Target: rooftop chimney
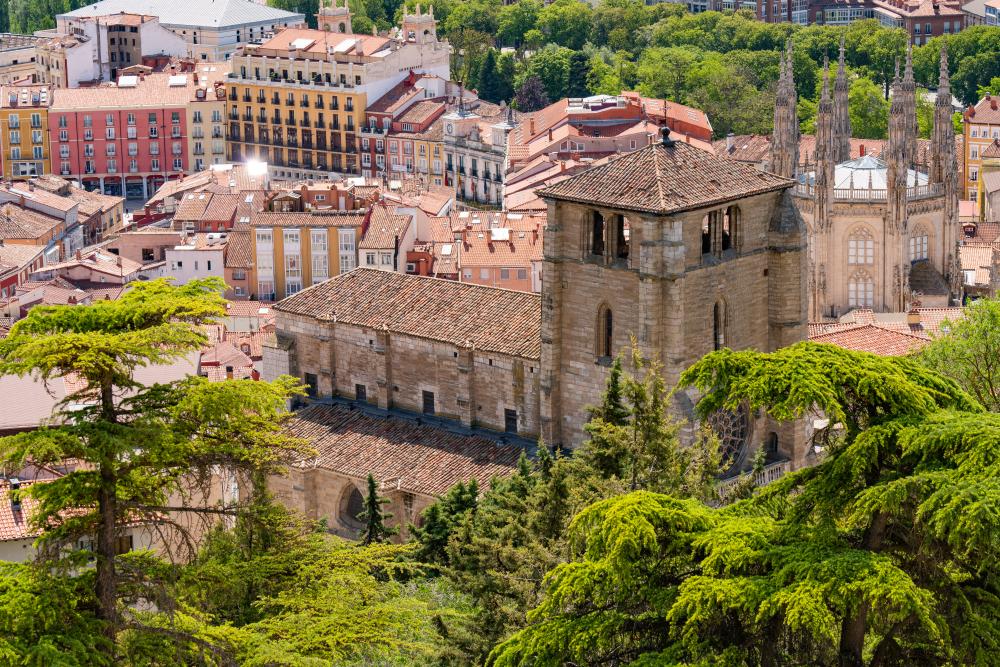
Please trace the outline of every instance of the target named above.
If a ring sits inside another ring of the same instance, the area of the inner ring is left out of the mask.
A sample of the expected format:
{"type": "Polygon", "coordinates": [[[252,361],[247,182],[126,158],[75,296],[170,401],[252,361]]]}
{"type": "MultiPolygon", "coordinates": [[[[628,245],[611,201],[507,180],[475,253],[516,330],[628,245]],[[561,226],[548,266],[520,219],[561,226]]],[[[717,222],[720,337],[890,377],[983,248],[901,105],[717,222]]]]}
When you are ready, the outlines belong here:
{"type": "Polygon", "coordinates": [[[866,155],[866,146],[862,143],[859,148],[859,156],[862,157],[866,155]]]}
{"type": "Polygon", "coordinates": [[[735,137],[734,133],[730,131],[726,136],[726,151],[730,153],[734,152],[735,144],[735,137]]]}
{"type": "Polygon", "coordinates": [[[913,327],[919,327],[921,324],[921,316],[919,312],[916,308],[911,308],[907,313],[907,322],[908,326],[913,327]]]}
{"type": "Polygon", "coordinates": [[[661,137],[661,144],[665,147],[672,147],[675,145],[675,141],[670,138],[670,128],[666,126],[660,129],[661,137]]]}

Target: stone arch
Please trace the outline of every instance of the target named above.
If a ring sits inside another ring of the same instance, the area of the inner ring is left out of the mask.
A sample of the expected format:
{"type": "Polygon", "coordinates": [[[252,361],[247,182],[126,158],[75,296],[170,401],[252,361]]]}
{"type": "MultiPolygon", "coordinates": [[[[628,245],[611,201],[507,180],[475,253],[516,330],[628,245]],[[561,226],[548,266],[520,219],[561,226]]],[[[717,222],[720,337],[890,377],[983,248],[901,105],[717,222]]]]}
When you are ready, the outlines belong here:
{"type": "Polygon", "coordinates": [[[848,264],[853,265],[873,265],[875,254],[875,236],[869,227],[865,225],[858,225],[851,229],[847,237],[848,245],[847,252],[848,264]]]}
{"type": "Polygon", "coordinates": [[[874,308],[874,281],[870,274],[862,269],[854,272],[850,277],[848,283],[848,305],[852,308],[874,308]]]}
{"type": "Polygon", "coordinates": [[[363,525],[363,521],[357,517],[363,509],[364,497],[355,484],[350,483],[344,488],[338,503],[338,518],[341,523],[351,528],[360,529],[363,525]]]}
{"type": "Polygon", "coordinates": [[[613,312],[607,303],[603,303],[598,306],[595,328],[595,353],[598,358],[609,359],[614,356],[614,325],[613,312]]]}
{"type": "Polygon", "coordinates": [[[724,298],[719,297],[713,305],[712,314],[712,334],[713,350],[719,350],[727,346],[728,342],[728,323],[729,317],[728,306],[724,298]]]}
{"type": "Polygon", "coordinates": [[[338,32],[341,33],[345,33],[346,31],[346,25],[344,22],[340,22],[338,26],[338,32]]]}

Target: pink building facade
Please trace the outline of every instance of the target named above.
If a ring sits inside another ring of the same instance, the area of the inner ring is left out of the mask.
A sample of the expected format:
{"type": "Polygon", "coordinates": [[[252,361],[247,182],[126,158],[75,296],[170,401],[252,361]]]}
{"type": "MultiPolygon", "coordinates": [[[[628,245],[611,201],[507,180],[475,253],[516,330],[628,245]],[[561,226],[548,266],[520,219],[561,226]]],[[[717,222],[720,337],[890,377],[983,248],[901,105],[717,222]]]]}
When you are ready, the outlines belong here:
{"type": "Polygon", "coordinates": [[[59,111],[49,116],[53,161],[59,175],[78,179],[84,188],[131,199],[148,198],[168,179],[178,178],[189,169],[186,108],[182,106],[165,108],[89,109],[59,111]]]}

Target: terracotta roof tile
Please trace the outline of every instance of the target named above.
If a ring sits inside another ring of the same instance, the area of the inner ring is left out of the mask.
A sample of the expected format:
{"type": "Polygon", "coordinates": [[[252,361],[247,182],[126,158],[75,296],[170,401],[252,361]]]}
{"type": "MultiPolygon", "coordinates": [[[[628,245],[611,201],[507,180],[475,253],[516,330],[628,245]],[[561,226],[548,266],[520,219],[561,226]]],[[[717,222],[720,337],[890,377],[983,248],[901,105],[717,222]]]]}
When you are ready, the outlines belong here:
{"type": "Polygon", "coordinates": [[[884,356],[903,356],[923,347],[930,342],[930,337],[922,334],[906,333],[887,328],[874,324],[859,324],[814,335],[810,334],[809,340],[821,343],[830,343],[849,350],[869,352],[884,356]]]}
{"type": "Polygon", "coordinates": [[[973,108],[975,110],[967,110],[964,115],[967,121],[986,124],[1000,124],[1000,96],[985,95],[973,108]]]}
{"type": "Polygon", "coordinates": [[[22,208],[13,203],[0,204],[0,241],[8,239],[27,240],[34,240],[46,235],[56,226],[63,224],[63,220],[30,209],[22,208]]]}
{"type": "Polygon", "coordinates": [[[622,209],[647,212],[664,215],[708,206],[761,193],[785,189],[793,185],[793,181],[758,170],[747,164],[720,157],[679,141],[668,147],[659,142],[612,160],[537,192],[543,198],[604,205],[622,209]]]}
{"type": "Polygon", "coordinates": [[[370,328],[386,327],[393,332],[461,345],[471,342],[479,350],[533,359],[540,358],[541,303],[539,295],[365,268],[360,268],[308,288],[276,304],[275,310],[326,320],[335,318],[339,322],[370,328]]]}
{"type": "Polygon", "coordinates": [[[992,143],[980,153],[980,158],[1000,158],[1000,139],[995,139],[992,143]]]}
{"type": "Polygon", "coordinates": [[[397,215],[392,208],[382,203],[376,203],[372,208],[368,226],[365,232],[364,237],[358,245],[358,249],[394,249],[398,238],[400,239],[406,234],[411,222],[411,215],[397,215]]]}
{"type": "Polygon", "coordinates": [[[438,496],[455,484],[476,479],[483,487],[493,478],[512,474],[522,450],[517,446],[498,442],[479,435],[459,433],[393,415],[377,416],[359,408],[342,404],[328,405],[314,404],[298,412],[288,425],[288,431],[293,435],[307,440],[318,452],[316,458],[301,465],[328,470],[362,481],[370,474],[382,485],[425,496],[438,496]]]}
{"type": "Polygon", "coordinates": [[[225,268],[248,268],[253,266],[253,249],[251,235],[249,231],[243,230],[233,230],[228,236],[226,247],[225,264],[225,268]]]}
{"type": "Polygon", "coordinates": [[[361,227],[364,223],[365,211],[355,211],[323,210],[308,212],[259,212],[252,215],[250,223],[251,227],[361,227]]]}

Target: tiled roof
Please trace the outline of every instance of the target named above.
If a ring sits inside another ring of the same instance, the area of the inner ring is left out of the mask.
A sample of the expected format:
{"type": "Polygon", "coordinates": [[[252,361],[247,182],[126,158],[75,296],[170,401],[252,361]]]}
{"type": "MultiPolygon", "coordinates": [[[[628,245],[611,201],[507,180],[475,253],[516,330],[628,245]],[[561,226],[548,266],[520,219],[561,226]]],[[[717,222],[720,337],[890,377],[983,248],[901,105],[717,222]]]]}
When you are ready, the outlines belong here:
{"type": "Polygon", "coordinates": [[[210,202],[206,208],[203,218],[204,220],[221,221],[227,221],[232,219],[235,214],[240,201],[243,199],[242,195],[235,193],[218,193],[212,195],[210,202]]]}
{"type": "Polygon", "coordinates": [[[925,295],[942,295],[946,296],[951,292],[947,281],[927,259],[911,263],[909,274],[909,285],[914,294],[925,295]]]}
{"type": "Polygon", "coordinates": [[[831,331],[814,335],[810,334],[809,340],[821,343],[829,343],[850,350],[869,352],[884,356],[903,356],[923,347],[929,343],[930,337],[924,334],[906,333],[874,324],[858,324],[847,326],[843,326],[831,331]]]}
{"type": "Polygon", "coordinates": [[[72,210],[77,204],[74,200],[48,191],[44,189],[21,183],[13,183],[0,186],[0,190],[5,191],[13,196],[22,197],[26,200],[30,200],[47,207],[55,209],[64,213],[72,210]]]}
{"type": "Polygon", "coordinates": [[[226,310],[227,317],[259,317],[273,319],[274,315],[271,309],[272,304],[254,300],[242,300],[238,301],[227,301],[226,310]]]}
{"type": "Polygon", "coordinates": [[[24,244],[26,245],[16,244],[8,245],[0,244],[0,275],[13,269],[19,269],[27,265],[41,254],[44,248],[41,246],[24,244]]]}
{"type": "Polygon", "coordinates": [[[10,239],[27,240],[37,239],[47,234],[55,227],[63,223],[62,219],[56,218],[31,209],[22,208],[13,203],[0,204],[0,240],[10,239]]]}
{"type": "Polygon", "coordinates": [[[994,96],[987,94],[984,98],[979,101],[975,106],[965,112],[964,116],[967,122],[990,124],[1000,124],[1000,96],[994,96]]]}
{"type": "Polygon", "coordinates": [[[250,268],[253,264],[253,243],[250,232],[243,230],[235,230],[229,233],[226,247],[225,268],[250,268]]]}
{"type": "Polygon", "coordinates": [[[420,124],[425,122],[436,114],[444,111],[446,105],[444,102],[431,100],[422,100],[415,103],[404,111],[401,115],[396,118],[396,122],[403,123],[407,123],[420,124]]]}
{"type": "MultiPolygon", "coordinates": [[[[32,529],[30,525],[31,516],[37,510],[38,504],[36,500],[23,492],[20,496],[20,508],[15,510],[11,498],[11,485],[7,478],[0,477],[0,542],[24,540],[38,536],[38,531],[32,529]]],[[[27,489],[35,482],[24,481],[19,485],[22,491],[27,489]]]]}
{"type": "MultiPolygon", "coordinates": [[[[728,157],[735,160],[758,164],[768,160],[771,142],[770,135],[737,135],[730,138],[722,139],[713,142],[713,147],[717,155],[728,157]],[[727,148],[730,139],[732,143],[732,151],[727,148]]],[[[881,157],[888,144],[887,140],[850,138],[850,159],[856,159],[865,155],[881,157]]],[[[816,136],[809,134],[802,134],[799,143],[799,157],[801,165],[815,160],[816,136]]],[[[917,157],[930,155],[931,145],[930,140],[917,138],[917,157]]],[[[957,154],[961,156],[963,139],[960,134],[956,139],[957,154]]]]}
{"type": "Polygon", "coordinates": [[[370,474],[383,486],[426,496],[438,496],[455,484],[475,479],[484,487],[492,478],[512,475],[522,450],[519,446],[500,443],[479,435],[459,433],[392,415],[377,416],[359,408],[342,404],[328,405],[314,404],[298,412],[288,424],[288,431],[293,435],[307,440],[318,453],[317,457],[300,465],[328,470],[362,481],[370,474]]]}
{"type": "Polygon", "coordinates": [[[361,227],[364,221],[365,211],[356,211],[322,210],[324,211],[300,212],[260,212],[252,214],[250,224],[254,227],[361,227]]]}
{"type": "Polygon", "coordinates": [[[414,97],[420,94],[423,90],[414,84],[412,76],[408,76],[402,81],[397,84],[375,101],[368,105],[367,111],[373,113],[385,113],[394,114],[414,97]]]}
{"type": "Polygon", "coordinates": [[[189,86],[193,87],[193,73],[186,73],[187,85],[173,86],[168,84],[172,75],[168,72],[148,74],[136,86],[124,87],[109,83],[98,86],[79,88],[60,88],[53,92],[52,112],[63,111],[75,111],[83,109],[142,108],[178,108],[186,106],[191,95],[189,86]]]}
{"type": "Polygon", "coordinates": [[[94,250],[88,253],[82,253],[63,262],[43,267],[41,271],[51,272],[62,269],[83,266],[90,269],[113,276],[126,277],[138,272],[143,267],[140,263],[125,257],[106,253],[100,250],[94,250]]]}
{"type": "Polygon", "coordinates": [[[59,16],[73,17],[104,16],[123,13],[135,13],[159,17],[162,24],[212,28],[214,29],[251,23],[270,22],[277,24],[302,22],[304,15],[273,8],[250,0],[216,0],[207,3],[199,0],[101,0],[59,16]]]}
{"type": "Polygon", "coordinates": [[[944,322],[957,320],[963,318],[966,311],[961,307],[918,307],[908,312],[875,313],[870,309],[854,309],[845,315],[837,322],[809,323],[809,336],[832,332],[861,325],[873,324],[885,329],[921,336],[933,336],[940,333],[944,322]],[[911,324],[910,319],[914,314],[919,322],[911,324]]]}
{"type": "Polygon", "coordinates": [[[980,153],[980,158],[1000,158],[1000,139],[995,139],[992,143],[980,153]]]}
{"type": "Polygon", "coordinates": [[[541,303],[539,295],[371,269],[360,268],[306,289],[276,304],[275,310],[302,315],[375,329],[385,327],[394,332],[461,345],[472,343],[478,350],[534,359],[540,358],[541,303]]]}
{"type": "Polygon", "coordinates": [[[975,236],[965,239],[965,242],[976,242],[991,243],[997,241],[1000,236],[1000,223],[996,222],[977,222],[975,225],[975,236]]]}
{"type": "Polygon", "coordinates": [[[461,248],[460,261],[462,268],[478,268],[482,267],[501,268],[518,268],[529,269],[541,243],[541,234],[536,239],[534,233],[507,229],[466,232],[461,248]]]}
{"type": "Polygon", "coordinates": [[[664,215],[708,206],[761,193],[785,189],[793,185],[793,181],[760,171],[749,165],[717,156],[681,142],[668,146],[658,142],[643,149],[612,159],[608,162],[541,190],[537,193],[544,198],[595,204],[664,215]]]}
{"type": "Polygon", "coordinates": [[[394,249],[398,240],[405,235],[411,223],[411,216],[396,214],[393,209],[380,202],[373,205],[365,234],[358,246],[359,249],[394,249]]]}
{"type": "Polygon", "coordinates": [[[991,267],[993,264],[993,255],[994,249],[992,244],[988,243],[967,243],[959,245],[960,263],[963,271],[974,270],[983,267],[991,267]]]}

